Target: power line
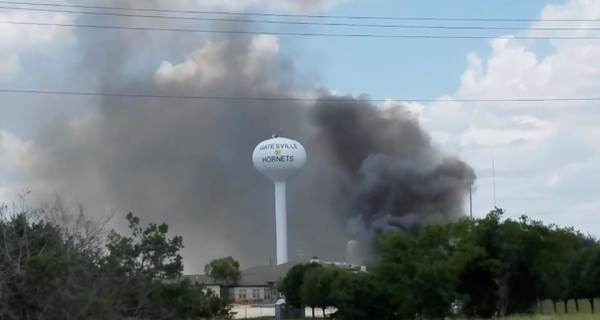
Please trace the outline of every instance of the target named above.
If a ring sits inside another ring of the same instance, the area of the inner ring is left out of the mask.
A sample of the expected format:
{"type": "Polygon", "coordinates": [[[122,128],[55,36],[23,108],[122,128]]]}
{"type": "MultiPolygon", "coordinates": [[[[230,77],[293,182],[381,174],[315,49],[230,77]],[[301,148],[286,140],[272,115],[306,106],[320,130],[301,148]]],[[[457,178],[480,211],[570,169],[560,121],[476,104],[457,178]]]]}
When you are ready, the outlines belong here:
{"type": "Polygon", "coordinates": [[[171,99],[206,100],[226,100],[249,101],[286,101],[309,102],[323,101],[328,102],[340,101],[342,99],[351,102],[409,102],[430,103],[434,102],[445,103],[464,102],[462,103],[474,102],[479,103],[502,102],[549,102],[572,101],[600,101],[600,97],[581,97],[559,98],[518,98],[496,99],[449,99],[445,100],[429,99],[353,99],[348,97],[342,96],[334,98],[305,98],[283,97],[239,97],[217,96],[195,95],[169,95],[147,94],[110,93],[94,92],[56,91],[32,90],[6,89],[0,89],[0,93],[30,94],[51,95],[83,96],[102,97],[129,98],[148,98],[171,99]]]}
{"type": "MultiPolygon", "coordinates": [[[[12,7],[8,6],[0,6],[0,9],[8,9],[29,11],[44,12],[66,13],[90,15],[113,16],[120,17],[143,18],[175,20],[185,20],[242,23],[255,23],[285,25],[322,26],[362,27],[371,28],[404,29],[424,29],[447,30],[501,30],[510,31],[523,30],[523,27],[489,26],[478,26],[474,25],[462,26],[438,25],[410,25],[388,24],[372,24],[356,23],[300,21],[282,21],[230,18],[191,17],[172,16],[141,14],[130,13],[98,12],[38,8],[12,7]]],[[[599,27],[590,28],[556,27],[530,27],[526,30],[541,31],[599,31],[599,27]]]]}
{"type": "Polygon", "coordinates": [[[0,1],[0,3],[19,5],[41,6],[92,9],[110,10],[133,11],[172,13],[197,14],[227,15],[277,17],[300,18],[337,19],[362,20],[385,20],[408,21],[468,21],[491,22],[536,22],[540,21],[555,22],[598,22],[600,19],[545,19],[511,18],[469,18],[429,17],[397,17],[375,16],[362,16],[354,15],[350,16],[332,15],[287,14],[265,13],[257,13],[226,11],[192,10],[160,9],[146,8],[133,8],[127,7],[105,6],[73,5],[49,3],[10,1],[0,1]]]}
{"type": "Polygon", "coordinates": [[[191,29],[183,28],[136,27],[125,26],[103,25],[77,24],[15,21],[0,20],[0,23],[6,24],[43,26],[104,29],[146,31],[176,32],[199,33],[236,34],[295,36],[339,37],[362,38],[397,38],[410,39],[487,39],[500,38],[530,40],[599,40],[600,36],[571,36],[567,37],[549,36],[482,36],[460,35],[434,35],[430,34],[426,35],[404,34],[400,35],[396,34],[380,34],[358,33],[330,33],[308,32],[284,32],[262,31],[232,30],[191,29]]]}

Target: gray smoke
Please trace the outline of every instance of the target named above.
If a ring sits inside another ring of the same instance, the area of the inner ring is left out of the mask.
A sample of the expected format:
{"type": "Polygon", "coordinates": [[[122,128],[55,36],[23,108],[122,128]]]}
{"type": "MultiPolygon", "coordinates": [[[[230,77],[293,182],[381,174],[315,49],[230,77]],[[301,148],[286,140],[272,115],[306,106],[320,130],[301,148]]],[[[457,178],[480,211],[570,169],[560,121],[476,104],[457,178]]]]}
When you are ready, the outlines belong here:
{"type": "Polygon", "coordinates": [[[369,104],[345,99],[336,99],[332,102],[325,102],[321,102],[316,105],[312,116],[318,129],[317,137],[324,149],[329,151],[330,159],[345,170],[350,179],[353,203],[358,213],[364,217],[366,222],[371,222],[380,214],[389,214],[393,216],[402,216],[412,213],[418,213],[422,216],[442,215],[448,217],[457,217],[463,210],[463,197],[475,178],[474,171],[465,163],[454,157],[444,157],[432,145],[429,137],[420,127],[417,119],[402,104],[389,109],[382,109],[369,104]]]}
{"type": "Polygon", "coordinates": [[[345,187],[347,202],[352,204],[350,214],[358,217],[359,226],[354,222],[353,230],[349,232],[351,236],[362,239],[368,250],[374,237],[386,231],[414,230],[425,223],[447,221],[462,215],[464,198],[475,178],[473,169],[456,157],[445,157],[431,145],[429,136],[423,131],[415,117],[401,104],[388,109],[383,109],[367,103],[340,98],[329,98],[316,104],[312,114],[313,122],[318,129],[317,136],[321,149],[327,152],[332,163],[342,168],[346,174],[345,187]]]}
{"type": "Polygon", "coordinates": [[[288,222],[291,258],[315,256],[338,260],[344,259],[348,219],[361,216],[363,225],[360,237],[372,238],[377,230],[405,228],[421,225],[433,217],[454,218],[462,212],[463,198],[474,178],[473,170],[460,160],[444,157],[431,146],[430,139],[402,104],[385,110],[372,104],[316,92],[309,83],[300,83],[292,59],[287,59],[273,49],[277,42],[271,37],[223,36],[209,38],[184,34],[157,35],[132,32],[79,31],[82,67],[75,76],[96,85],[96,91],[175,96],[212,96],[265,98],[298,97],[298,92],[322,97],[315,103],[273,100],[230,100],[103,97],[88,101],[97,110],[93,115],[74,124],[58,123],[42,135],[28,159],[29,181],[44,181],[34,187],[47,188],[93,207],[108,206],[123,213],[131,211],[145,222],[167,222],[175,233],[183,235],[186,273],[199,272],[210,259],[231,254],[246,266],[266,264],[275,255],[273,185],[252,166],[251,155],[256,144],[283,129],[282,135],[300,141],[307,149],[308,161],[304,170],[288,183],[288,222]],[[151,66],[157,73],[150,73],[140,66],[151,66]],[[160,65],[163,60],[173,61],[173,65],[160,65]]]}

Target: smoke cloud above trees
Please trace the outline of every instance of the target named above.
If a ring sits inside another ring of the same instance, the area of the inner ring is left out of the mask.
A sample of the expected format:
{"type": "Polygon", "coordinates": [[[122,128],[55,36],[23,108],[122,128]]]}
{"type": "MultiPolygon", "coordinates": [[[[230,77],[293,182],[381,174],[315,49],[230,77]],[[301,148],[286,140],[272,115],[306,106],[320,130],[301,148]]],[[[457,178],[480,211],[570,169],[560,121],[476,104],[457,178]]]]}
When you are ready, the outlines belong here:
{"type": "Polygon", "coordinates": [[[26,181],[36,181],[29,186],[34,191],[55,191],[76,201],[112,207],[122,213],[131,211],[149,221],[166,221],[175,233],[183,235],[186,272],[198,272],[211,259],[221,256],[235,256],[245,266],[266,264],[275,252],[273,185],[252,166],[251,152],[259,142],[282,130],[281,135],[301,142],[307,150],[308,161],[303,171],[291,180],[288,187],[288,223],[291,259],[313,256],[339,260],[345,259],[345,243],[349,238],[347,220],[360,216],[362,228],[353,235],[369,241],[381,230],[409,229],[429,221],[452,219],[462,214],[464,200],[475,177],[473,169],[459,159],[446,157],[433,147],[429,137],[409,110],[400,104],[385,108],[350,97],[334,95],[329,89],[315,89],[309,81],[303,80],[292,59],[281,52],[279,40],[273,36],[166,37],[134,32],[92,34],[79,30],[77,43],[82,59],[79,77],[95,84],[98,92],[187,97],[183,98],[123,98],[109,96],[93,99],[93,112],[68,123],[58,122],[46,131],[28,152],[24,164],[26,181]],[[222,99],[194,99],[188,97],[247,97],[254,100],[222,99]],[[151,73],[140,64],[154,66],[151,73]]]}

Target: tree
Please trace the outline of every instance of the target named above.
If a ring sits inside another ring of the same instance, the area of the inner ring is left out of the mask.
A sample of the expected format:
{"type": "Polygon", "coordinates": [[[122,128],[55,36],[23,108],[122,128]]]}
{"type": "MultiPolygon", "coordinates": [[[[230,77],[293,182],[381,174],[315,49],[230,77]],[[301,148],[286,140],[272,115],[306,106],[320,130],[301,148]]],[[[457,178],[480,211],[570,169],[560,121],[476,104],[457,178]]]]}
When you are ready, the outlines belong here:
{"type": "Polygon", "coordinates": [[[464,233],[464,240],[481,249],[481,254],[467,265],[461,273],[458,291],[463,295],[465,315],[476,317],[490,317],[496,314],[502,316],[517,314],[531,313],[538,299],[541,275],[538,267],[543,243],[542,234],[538,233],[536,224],[523,217],[518,222],[507,218],[502,222],[503,210],[496,208],[483,219],[473,222],[468,233],[464,233]]]}
{"type": "Polygon", "coordinates": [[[581,278],[583,297],[589,301],[591,308],[591,313],[595,313],[595,308],[594,301],[596,297],[600,297],[600,267],[600,247],[597,242],[593,244],[583,256],[584,262],[583,260],[581,278]]]}
{"type": "Polygon", "coordinates": [[[326,308],[334,306],[335,301],[334,298],[334,287],[336,280],[337,282],[338,277],[342,276],[345,271],[342,269],[335,267],[328,267],[322,269],[319,275],[317,282],[316,294],[317,296],[316,306],[322,309],[323,317],[325,317],[325,310],[326,308]]]}
{"type": "Polygon", "coordinates": [[[55,319],[74,319],[107,320],[127,318],[162,319],[168,318],[193,319],[208,317],[229,317],[228,306],[211,294],[205,294],[202,287],[187,281],[179,281],[182,269],[182,261],[179,251],[182,246],[181,236],[167,237],[168,225],[149,224],[147,228],[140,227],[139,219],[130,214],[126,217],[132,233],[131,237],[122,236],[112,231],[104,243],[104,225],[86,217],[80,205],[79,212],[72,214],[58,197],[56,203],[35,208],[24,205],[13,207],[12,212],[7,205],[0,205],[0,319],[12,320],[55,319]]]}
{"type": "Polygon", "coordinates": [[[232,258],[233,257],[227,256],[229,257],[220,258],[213,260],[209,263],[204,266],[205,273],[217,281],[220,281],[227,287],[236,283],[241,275],[239,262],[232,258]]]}
{"type": "MultiPolygon", "coordinates": [[[[542,298],[549,299],[553,302],[554,310],[556,312],[556,304],[559,300],[564,302],[564,312],[568,311],[568,300],[573,299],[586,298],[586,281],[582,277],[587,256],[586,251],[593,246],[597,246],[596,242],[590,239],[586,239],[581,233],[577,232],[572,228],[560,228],[555,226],[551,226],[547,235],[544,240],[544,247],[542,251],[543,258],[538,267],[541,277],[540,286],[542,289],[542,298]]],[[[576,307],[578,310],[578,304],[576,301],[576,307]]]]}
{"type": "Polygon", "coordinates": [[[302,299],[301,293],[301,289],[304,281],[304,277],[307,270],[318,267],[322,267],[317,263],[309,263],[307,264],[299,264],[292,267],[286,274],[281,284],[281,291],[285,297],[286,304],[291,306],[295,308],[300,308],[305,305],[302,299]]]}
{"type": "Polygon", "coordinates": [[[153,288],[154,281],[172,280],[180,277],[183,269],[182,257],[179,252],[183,245],[181,236],[167,237],[169,227],[164,223],[159,225],[151,223],[144,229],[140,224],[140,219],[129,212],[126,216],[131,233],[130,237],[120,235],[113,230],[109,233],[106,246],[108,250],[108,254],[102,263],[108,281],[114,281],[113,286],[117,286],[117,282],[121,282],[122,289],[113,292],[115,300],[122,301],[125,314],[134,317],[150,316],[155,305],[150,298],[153,288]]]}
{"type": "Polygon", "coordinates": [[[153,319],[195,319],[216,317],[225,318],[230,318],[229,312],[230,308],[225,302],[213,293],[206,293],[203,286],[197,283],[193,283],[188,279],[184,279],[186,280],[173,282],[155,282],[152,292],[151,298],[155,305],[154,310],[153,319]]]}
{"type": "Polygon", "coordinates": [[[319,295],[319,290],[318,285],[319,279],[323,271],[323,267],[319,266],[305,270],[302,284],[300,290],[300,295],[303,305],[310,307],[312,310],[312,318],[315,318],[315,309],[319,304],[319,300],[323,297],[319,295]]]}
{"type": "Polygon", "coordinates": [[[380,256],[380,263],[372,269],[381,286],[387,287],[390,294],[389,298],[395,306],[393,314],[408,317],[418,314],[423,317],[434,318],[441,318],[450,315],[452,303],[458,298],[457,289],[459,273],[479,252],[468,243],[454,236],[452,225],[434,225],[425,227],[416,235],[405,233],[394,233],[383,237],[378,246],[378,252],[380,256]]]}
{"type": "Polygon", "coordinates": [[[179,252],[183,247],[183,239],[179,236],[175,236],[169,239],[167,236],[169,228],[167,224],[163,223],[159,225],[151,223],[144,229],[140,224],[140,219],[129,212],[126,217],[132,236],[128,237],[120,235],[113,230],[109,234],[106,246],[109,252],[105,262],[112,267],[119,268],[122,273],[132,276],[142,277],[148,280],[163,279],[173,279],[179,277],[183,269],[182,257],[179,252]]]}
{"type": "Polygon", "coordinates": [[[99,280],[100,268],[97,263],[101,251],[99,247],[97,228],[91,226],[94,222],[83,217],[82,210],[73,223],[64,223],[58,218],[65,213],[58,198],[54,206],[28,207],[23,198],[21,204],[10,209],[7,205],[0,205],[0,318],[5,319],[110,319],[118,316],[118,312],[107,301],[109,296],[107,284],[99,280]]]}
{"type": "MultiPolygon", "coordinates": [[[[346,272],[337,277],[333,287],[334,296],[334,305],[337,309],[340,316],[346,320],[380,320],[399,319],[403,317],[396,313],[398,307],[389,298],[389,286],[385,286],[378,280],[374,274],[361,272],[359,273],[346,272]]],[[[414,315],[408,315],[414,317],[414,315]]]]}

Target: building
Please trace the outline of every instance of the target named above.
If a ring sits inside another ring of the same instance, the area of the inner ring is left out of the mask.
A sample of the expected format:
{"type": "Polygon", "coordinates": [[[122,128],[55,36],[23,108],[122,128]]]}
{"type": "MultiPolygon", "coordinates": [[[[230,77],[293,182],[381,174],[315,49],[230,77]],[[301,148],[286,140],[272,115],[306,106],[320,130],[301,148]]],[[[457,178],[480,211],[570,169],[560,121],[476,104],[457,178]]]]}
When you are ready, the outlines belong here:
{"type": "MultiPolygon", "coordinates": [[[[233,303],[240,304],[272,304],[276,302],[279,296],[277,284],[293,266],[304,262],[293,261],[279,265],[273,265],[254,267],[241,271],[241,275],[238,281],[229,290],[229,296],[233,303]]],[[[223,296],[223,290],[226,290],[222,283],[216,281],[208,275],[184,275],[184,277],[205,285],[205,290],[210,290],[219,296],[223,296]]],[[[354,271],[366,271],[365,266],[355,265],[350,265],[345,263],[331,262],[324,262],[314,258],[307,262],[314,263],[318,263],[328,266],[334,266],[354,271]]]]}
{"type": "MultiPolygon", "coordinates": [[[[299,262],[289,262],[284,264],[278,265],[262,266],[250,268],[242,271],[240,277],[234,286],[229,289],[229,296],[236,304],[270,303],[274,303],[278,297],[278,293],[276,287],[278,281],[283,278],[292,267],[299,262]]],[[[206,290],[210,290],[221,296],[226,289],[222,283],[213,279],[207,275],[203,274],[201,275],[184,275],[184,277],[205,285],[206,290]]]]}
{"type": "Polygon", "coordinates": [[[295,265],[299,262],[289,262],[284,264],[279,265],[261,266],[248,269],[242,271],[240,278],[230,292],[236,303],[268,303],[275,302],[278,297],[278,292],[276,288],[277,282],[284,278],[287,272],[295,265]]]}
{"type": "Polygon", "coordinates": [[[210,291],[216,295],[216,296],[221,297],[222,293],[222,286],[218,282],[214,281],[214,279],[207,275],[184,275],[183,278],[185,279],[189,279],[198,283],[204,284],[204,290],[202,291],[206,292],[210,291]]]}

